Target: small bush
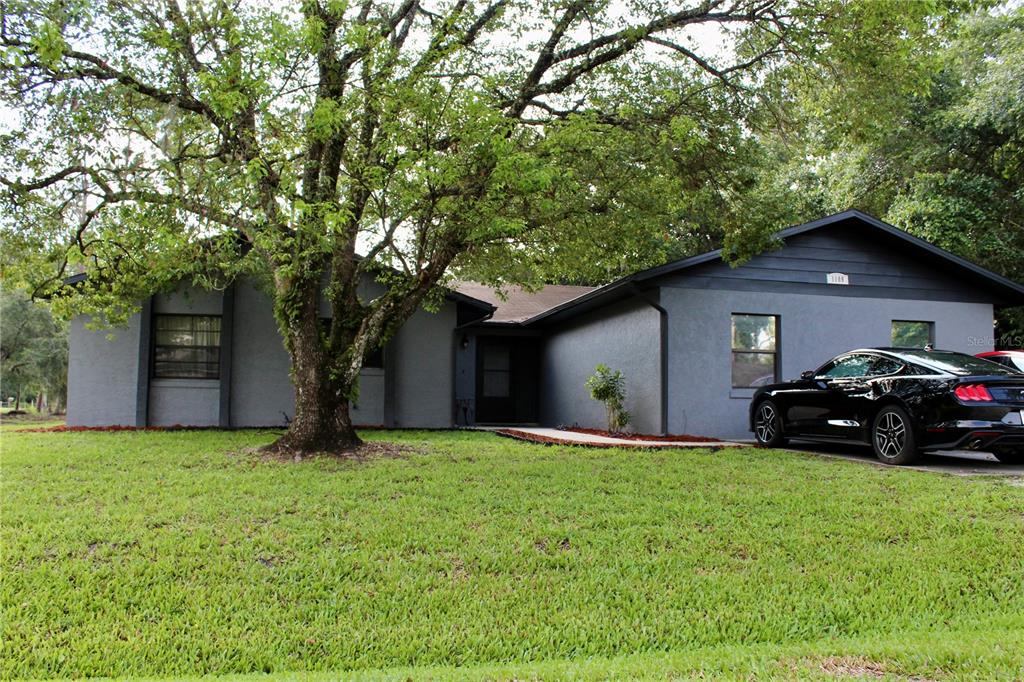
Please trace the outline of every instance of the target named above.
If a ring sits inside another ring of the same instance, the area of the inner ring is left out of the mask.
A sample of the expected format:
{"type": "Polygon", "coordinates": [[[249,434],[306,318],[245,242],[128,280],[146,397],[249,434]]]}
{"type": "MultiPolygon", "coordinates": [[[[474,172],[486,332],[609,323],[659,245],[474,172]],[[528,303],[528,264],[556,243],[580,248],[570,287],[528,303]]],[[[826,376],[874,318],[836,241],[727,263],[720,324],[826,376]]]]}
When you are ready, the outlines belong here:
{"type": "Polygon", "coordinates": [[[630,422],[632,416],[624,409],[625,395],[625,388],[623,375],[620,371],[611,369],[603,364],[598,364],[595,368],[595,374],[587,379],[586,385],[593,399],[603,403],[606,409],[608,431],[614,433],[621,432],[630,422]]]}

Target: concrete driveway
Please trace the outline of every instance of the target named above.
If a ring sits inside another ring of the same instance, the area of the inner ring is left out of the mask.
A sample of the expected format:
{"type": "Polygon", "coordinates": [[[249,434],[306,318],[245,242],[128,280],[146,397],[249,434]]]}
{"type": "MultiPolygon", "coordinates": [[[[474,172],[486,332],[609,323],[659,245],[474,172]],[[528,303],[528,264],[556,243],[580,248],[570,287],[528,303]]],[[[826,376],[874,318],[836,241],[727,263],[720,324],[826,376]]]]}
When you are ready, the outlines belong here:
{"type": "MultiPolygon", "coordinates": [[[[996,476],[1024,477],[1024,465],[1009,465],[1001,463],[988,453],[964,451],[937,453],[926,453],[915,465],[904,468],[963,476],[987,475],[996,476]]],[[[870,447],[853,444],[828,444],[794,441],[788,446],[790,450],[856,461],[879,466],[888,466],[881,463],[874,455],[870,447]]]]}

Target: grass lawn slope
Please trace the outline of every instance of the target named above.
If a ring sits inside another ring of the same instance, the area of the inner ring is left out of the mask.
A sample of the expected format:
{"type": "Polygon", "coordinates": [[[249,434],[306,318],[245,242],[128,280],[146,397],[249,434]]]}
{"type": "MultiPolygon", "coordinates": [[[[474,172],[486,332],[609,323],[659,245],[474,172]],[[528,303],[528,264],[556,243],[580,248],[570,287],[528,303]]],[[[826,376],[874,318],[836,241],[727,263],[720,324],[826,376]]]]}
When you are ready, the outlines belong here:
{"type": "Polygon", "coordinates": [[[359,461],[320,459],[283,463],[263,460],[248,450],[274,438],[270,432],[25,433],[5,428],[2,434],[1,678],[106,677],[282,674],[282,679],[329,680],[344,672],[365,679],[688,677],[959,679],[1024,677],[1024,487],[1011,480],[958,478],[766,450],[589,450],[529,445],[481,433],[370,432],[364,437],[416,447],[408,455],[359,461]]]}

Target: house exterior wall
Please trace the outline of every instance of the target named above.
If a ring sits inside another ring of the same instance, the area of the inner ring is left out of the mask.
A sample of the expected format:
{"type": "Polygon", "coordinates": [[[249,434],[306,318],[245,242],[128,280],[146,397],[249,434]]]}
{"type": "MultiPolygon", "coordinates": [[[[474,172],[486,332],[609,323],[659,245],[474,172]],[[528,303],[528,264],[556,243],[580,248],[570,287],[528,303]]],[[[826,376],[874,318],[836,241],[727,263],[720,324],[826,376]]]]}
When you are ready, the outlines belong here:
{"type": "MultiPolygon", "coordinates": [[[[273,313],[271,298],[252,280],[244,280],[237,283],[235,293],[235,319],[231,392],[231,425],[235,427],[282,426],[294,416],[294,393],[290,375],[290,359],[284,347],[273,313]]],[[[358,398],[351,408],[351,419],[358,425],[375,426],[384,424],[384,371],[378,368],[364,368],[361,373],[358,398]]],[[[379,285],[368,282],[360,292],[373,297],[379,290],[379,285]]],[[[329,316],[331,308],[323,298],[320,306],[322,315],[329,316]]]]}
{"type": "Polygon", "coordinates": [[[928,262],[924,256],[910,257],[900,245],[891,243],[893,239],[874,231],[865,234],[863,223],[853,221],[790,237],[782,248],[756,256],[741,266],[733,268],[719,260],[707,263],[667,277],[667,281],[679,286],[710,289],[723,289],[798,294],[819,293],[827,296],[992,303],[994,296],[978,286],[969,284],[963,277],[948,276],[948,264],[928,262]],[[826,281],[827,273],[848,274],[849,285],[829,285],[826,281]]]}
{"type": "Polygon", "coordinates": [[[141,314],[134,314],[124,328],[92,330],[86,328],[89,318],[83,315],[73,319],[69,326],[68,392],[66,422],[70,426],[136,426],[141,320],[141,314]]]}
{"type": "MultiPolygon", "coordinates": [[[[150,350],[148,339],[142,339],[143,314],[133,315],[126,329],[92,331],[85,329],[86,317],[73,319],[69,333],[68,425],[117,426],[218,426],[221,415],[221,380],[148,378],[150,350]],[[145,390],[140,402],[140,370],[145,390]]],[[[231,427],[283,426],[294,414],[294,394],[289,374],[290,360],[278,332],[270,298],[250,279],[235,283],[231,348],[222,347],[222,353],[232,353],[228,421],[231,427]]],[[[453,331],[456,321],[456,303],[446,302],[437,314],[419,310],[405,324],[384,353],[392,356],[395,387],[394,424],[407,427],[448,427],[452,425],[453,331]]],[[[152,297],[151,314],[222,315],[223,293],[184,286],[173,292],[152,297]]],[[[370,426],[385,425],[386,370],[366,367],[361,371],[358,397],[350,410],[354,424],[370,426]]],[[[367,299],[380,294],[380,285],[368,280],[360,290],[367,299]]],[[[330,306],[322,299],[321,313],[329,317],[330,306]]]]}
{"type": "Polygon", "coordinates": [[[542,351],[541,370],[541,420],[545,425],[574,424],[594,428],[605,428],[607,424],[604,406],[591,398],[584,384],[598,363],[603,363],[622,372],[626,383],[626,408],[634,418],[630,428],[642,433],[657,433],[660,429],[660,319],[658,311],[642,301],[625,301],[577,319],[551,331],[542,351]]]}
{"type": "Polygon", "coordinates": [[[993,306],[987,303],[854,297],[813,294],[769,294],[753,291],[713,290],[662,286],[660,301],[668,312],[669,338],[669,430],[673,433],[691,433],[722,438],[752,438],[747,429],[747,412],[754,389],[732,389],[731,384],[731,314],[738,313],[779,315],[778,339],[781,380],[796,379],[802,371],[816,368],[835,355],[855,348],[890,345],[892,320],[934,321],[936,347],[974,354],[991,348],[978,343],[991,343],[993,306]]]}
{"type": "Polygon", "coordinates": [[[270,426],[283,426],[288,418],[294,417],[294,393],[289,374],[290,359],[283,345],[274,316],[270,299],[251,279],[236,283],[234,308],[235,316],[231,386],[231,425],[237,427],[270,426]]]}
{"type": "Polygon", "coordinates": [[[437,312],[431,313],[421,309],[414,313],[399,330],[389,347],[393,354],[394,378],[394,426],[402,427],[444,428],[453,426],[454,334],[457,306],[451,302],[445,302],[437,312]]]}

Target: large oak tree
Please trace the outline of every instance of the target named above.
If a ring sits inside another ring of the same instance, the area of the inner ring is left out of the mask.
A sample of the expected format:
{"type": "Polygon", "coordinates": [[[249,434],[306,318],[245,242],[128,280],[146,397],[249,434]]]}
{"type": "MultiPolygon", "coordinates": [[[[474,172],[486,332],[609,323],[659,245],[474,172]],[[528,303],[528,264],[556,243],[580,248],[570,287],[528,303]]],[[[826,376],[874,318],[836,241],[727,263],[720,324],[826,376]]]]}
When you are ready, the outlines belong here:
{"type": "MultiPolygon", "coordinates": [[[[68,312],[90,312],[115,323],[133,311],[135,302],[184,278],[215,288],[244,273],[265,277],[292,368],[297,413],[277,447],[300,451],[344,449],[358,443],[348,412],[363,361],[421,305],[429,305],[453,270],[496,284],[606,273],[658,256],[668,235],[686,235],[684,193],[730,181],[713,170],[743,149],[748,109],[767,100],[770,70],[781,64],[824,63],[854,52],[856,28],[891,46],[928,30],[932,3],[845,3],[838,0],[706,0],[702,2],[557,0],[311,0],[280,9],[276,3],[85,0],[5,2],[1,32],[3,101],[15,120],[0,140],[5,201],[5,277],[26,280],[38,295],[57,297],[68,312]],[[370,275],[386,283],[385,293],[372,300],[361,300],[358,284],[370,275]],[[327,329],[319,321],[319,293],[324,280],[332,315],[327,329]],[[710,52],[707,28],[718,26],[730,49],[710,52]],[[89,278],[70,295],[64,278],[83,269],[89,278]]],[[[884,63],[885,47],[864,61],[884,63]]]]}

